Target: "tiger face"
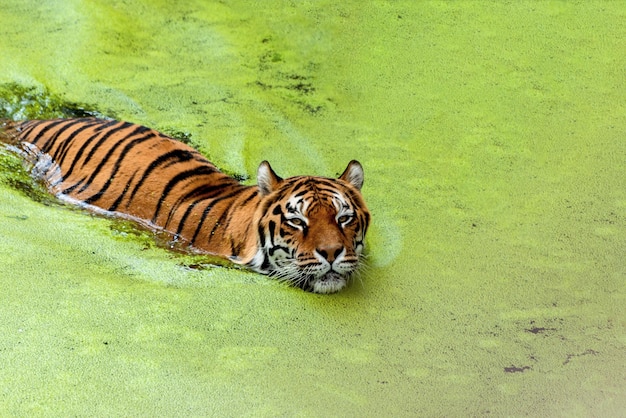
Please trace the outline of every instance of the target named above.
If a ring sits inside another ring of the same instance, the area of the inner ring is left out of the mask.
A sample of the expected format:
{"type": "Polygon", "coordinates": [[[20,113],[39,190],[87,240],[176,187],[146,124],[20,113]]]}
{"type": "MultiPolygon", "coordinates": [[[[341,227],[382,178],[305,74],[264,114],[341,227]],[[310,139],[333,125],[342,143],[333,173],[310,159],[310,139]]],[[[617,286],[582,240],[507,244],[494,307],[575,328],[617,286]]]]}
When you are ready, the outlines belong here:
{"type": "Polygon", "coordinates": [[[63,200],[94,211],[133,220],[155,230],[166,232],[198,252],[219,256],[315,293],[332,293],[341,290],[357,270],[363,257],[364,241],[370,217],[360,192],[363,182],[363,167],[356,161],[351,162],[338,179],[304,176],[281,179],[265,161],[258,168],[258,186],[247,186],[221,172],[196,150],[150,128],[128,122],[93,118],[81,118],[0,123],[0,141],[8,143],[33,166],[33,174],[42,180],[54,194],[63,200]]]}
{"type": "Polygon", "coordinates": [[[344,288],[350,278],[357,270],[363,256],[364,240],[369,222],[370,215],[360,193],[363,182],[363,168],[357,161],[352,161],[338,179],[304,176],[293,177],[284,180],[277,176],[266,161],[261,164],[258,173],[258,185],[262,200],[258,210],[258,250],[249,267],[306,290],[318,293],[334,293],[344,288]]]}

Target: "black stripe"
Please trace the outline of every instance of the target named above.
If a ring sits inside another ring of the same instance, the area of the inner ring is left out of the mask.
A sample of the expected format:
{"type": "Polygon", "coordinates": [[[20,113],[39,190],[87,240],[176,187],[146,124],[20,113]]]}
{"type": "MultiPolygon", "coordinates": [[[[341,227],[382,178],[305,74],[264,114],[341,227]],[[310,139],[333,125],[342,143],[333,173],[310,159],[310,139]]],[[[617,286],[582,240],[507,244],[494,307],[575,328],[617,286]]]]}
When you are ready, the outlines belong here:
{"type": "Polygon", "coordinates": [[[203,212],[197,227],[191,240],[189,244],[193,246],[195,242],[205,220],[208,215],[208,214],[214,207],[211,201],[209,203],[203,212]]]}
{"type": "Polygon", "coordinates": [[[267,271],[270,265],[269,260],[269,259],[268,255],[264,253],[264,259],[262,264],[261,265],[261,270],[263,271],[267,271]]]}
{"type": "Polygon", "coordinates": [[[39,126],[48,122],[49,121],[43,120],[33,120],[31,121],[27,121],[20,124],[16,126],[16,132],[17,130],[19,140],[25,142],[31,142],[28,138],[32,131],[39,126]]]}
{"type": "Polygon", "coordinates": [[[307,192],[308,194],[308,190],[303,190],[294,195],[294,197],[300,197],[306,194],[307,192]]]}
{"type": "MultiPolygon", "coordinates": [[[[64,177],[69,177],[75,168],[78,162],[87,148],[92,142],[98,138],[98,135],[94,135],[87,139],[81,146],[79,150],[73,160],[67,172],[63,173],[64,177]]],[[[119,127],[105,131],[104,135],[100,139],[101,142],[105,140],[112,135],[125,127],[131,126],[133,125],[123,122],[111,121],[107,123],[102,125],[103,129],[105,125],[114,124],[121,124],[121,127],[119,127]]],[[[87,163],[87,159],[83,164],[83,166],[87,163]]]]}
{"type": "Polygon", "coordinates": [[[332,190],[337,190],[338,185],[334,180],[330,179],[321,178],[317,178],[315,179],[310,181],[309,183],[310,185],[319,189],[321,185],[327,187],[332,190]]]}
{"type": "Polygon", "coordinates": [[[265,240],[265,233],[264,229],[261,224],[259,224],[257,232],[259,236],[260,240],[260,247],[263,248],[264,248],[266,243],[265,240]]]}
{"type": "Polygon", "coordinates": [[[164,189],[158,202],[151,222],[155,223],[161,209],[162,204],[166,199],[172,191],[173,188],[180,183],[192,177],[204,175],[210,175],[216,172],[212,167],[208,166],[201,166],[196,168],[182,172],[173,177],[167,184],[164,189]]]}
{"type": "Polygon", "coordinates": [[[85,181],[87,177],[83,177],[82,179],[75,183],[71,186],[61,191],[61,194],[68,194],[70,193],[78,187],[85,181]]]}
{"type": "Polygon", "coordinates": [[[268,254],[269,256],[273,256],[274,254],[277,250],[281,250],[290,255],[291,255],[292,252],[290,248],[288,247],[283,246],[279,245],[276,245],[269,249],[268,254]]]}
{"type": "Polygon", "coordinates": [[[213,236],[217,229],[221,226],[222,226],[225,219],[227,215],[228,210],[232,207],[228,206],[222,213],[218,219],[215,223],[209,235],[210,237],[213,236]]]}
{"type": "Polygon", "coordinates": [[[358,193],[346,188],[347,189],[342,190],[341,193],[348,198],[348,199],[353,206],[356,206],[356,202],[358,201],[358,193]]]}
{"type": "MultiPolygon", "coordinates": [[[[229,205],[225,208],[220,217],[212,229],[208,239],[213,235],[216,230],[224,221],[227,216],[229,211],[232,210],[233,205],[234,201],[231,201],[229,205]]],[[[241,193],[245,190],[245,186],[239,186],[243,188],[234,190],[234,191],[226,195],[220,197],[211,201],[212,208],[215,207],[217,203],[218,203],[231,198],[241,193]]],[[[194,235],[194,240],[199,233],[201,225],[199,225],[194,235]]],[[[208,213],[207,211],[203,216],[200,224],[204,223],[205,218],[208,213]]]]}
{"type": "Polygon", "coordinates": [[[268,224],[268,226],[270,241],[271,245],[274,246],[274,236],[276,229],[276,224],[274,221],[270,220],[268,224]]]}
{"type": "MultiPolygon", "coordinates": [[[[207,217],[211,211],[215,207],[217,203],[235,196],[245,190],[245,186],[240,186],[242,188],[217,199],[210,201],[207,207],[202,211],[202,215],[191,240],[190,244],[194,245],[198,236],[207,217]]],[[[225,216],[226,212],[233,206],[229,206],[224,212],[220,218],[221,219],[225,216]]],[[[188,208],[185,214],[184,218],[185,218],[192,208],[188,208]]],[[[179,234],[182,229],[179,224],[179,234]]],[[[215,226],[211,232],[212,233],[214,232],[216,227],[215,226]]],[[[194,206],[200,202],[194,202],[194,206]]],[[[219,219],[217,224],[219,226],[219,219]]],[[[210,240],[211,235],[209,235],[210,240]]]]}
{"type": "Polygon", "coordinates": [[[231,257],[237,258],[240,253],[242,249],[243,245],[243,244],[241,241],[240,243],[236,245],[234,240],[231,237],[230,241],[231,253],[231,257]]]}
{"type": "MultiPolygon", "coordinates": [[[[236,185],[241,188],[241,192],[248,191],[252,189],[252,193],[240,203],[233,202],[234,205],[236,203],[238,208],[242,208],[251,202],[257,196],[259,192],[257,187],[251,186],[243,186],[240,184],[236,185]]],[[[232,218],[236,212],[233,210],[228,210],[228,216],[224,222],[226,225],[230,225],[232,218]]],[[[253,220],[250,218],[249,223],[253,220]]]]}
{"type": "MultiPolygon", "coordinates": [[[[129,189],[128,187],[125,187],[123,191],[114,202],[107,210],[111,212],[116,211],[119,206],[127,193],[129,189]]],[[[131,184],[138,172],[138,170],[136,170],[132,175],[130,180],[127,184],[131,184]]]]}
{"type": "MultiPolygon", "coordinates": [[[[146,135],[132,140],[124,146],[124,149],[120,152],[120,156],[116,160],[113,169],[109,175],[109,179],[103,188],[98,193],[99,197],[107,190],[113,179],[119,170],[122,162],[131,148],[154,137],[156,135],[152,132],[150,132],[146,135]]],[[[113,155],[118,148],[123,145],[125,140],[133,136],[132,134],[125,137],[121,140],[117,142],[111,147],[108,150],[106,155],[100,161],[97,167],[93,171],[86,184],[79,191],[79,193],[87,189],[97,176],[101,174],[103,167],[108,164],[113,155]]]]}
{"type": "MultiPolygon", "coordinates": [[[[297,212],[297,208],[294,206],[293,206],[288,202],[286,206],[287,212],[291,213],[295,213],[297,212]]],[[[298,201],[297,203],[299,203],[298,201]]],[[[274,213],[275,211],[272,213],[274,213]]]]}
{"type": "MultiPolygon", "coordinates": [[[[131,149],[138,145],[155,137],[156,136],[154,132],[150,132],[142,137],[134,139],[125,145],[120,155],[117,159],[108,180],[105,184],[97,193],[83,200],[87,203],[91,203],[97,200],[108,190],[119,170],[123,161],[129,153],[131,149]]],[[[110,148],[106,156],[99,164],[92,174],[87,183],[79,192],[83,192],[100,173],[105,164],[107,164],[109,160],[115,151],[122,143],[122,140],[110,148]]]]}
{"type": "Polygon", "coordinates": [[[217,195],[223,191],[221,189],[227,186],[231,186],[229,184],[219,183],[221,184],[211,185],[204,184],[197,187],[184,195],[179,197],[173,205],[172,205],[166,221],[163,226],[167,227],[179,206],[185,202],[191,199],[196,199],[196,202],[213,197],[217,195]]]}
{"type": "Polygon", "coordinates": [[[91,118],[89,118],[84,120],[88,121],[91,120],[98,122],[97,123],[101,125],[99,126],[95,129],[95,132],[99,132],[107,130],[108,128],[116,125],[121,123],[123,122],[112,119],[110,120],[91,118]]]}
{"type": "MultiPolygon", "coordinates": [[[[119,141],[114,144],[109,150],[105,158],[101,160],[96,169],[92,170],[89,177],[85,176],[82,180],[70,187],[63,190],[62,193],[66,194],[71,192],[82,184],[82,188],[76,193],[80,193],[87,189],[96,176],[100,174],[100,171],[117,147],[121,145],[123,141],[133,136],[138,129],[127,135],[119,141]]],[[[68,172],[64,174],[64,177],[69,177],[73,170],[84,148],[87,144],[87,141],[81,150],[75,158],[68,172]]],[[[109,130],[105,136],[110,136],[111,132],[109,130]]],[[[91,196],[94,200],[100,196],[91,196]]],[[[90,141],[96,137],[91,137],[88,141],[90,141]]],[[[82,166],[83,166],[87,163],[86,159],[82,166]]],[[[103,141],[102,139],[99,141],[100,145],[103,141]]],[[[128,124],[130,126],[137,126],[135,125],[128,124]]]]}
{"type": "Polygon", "coordinates": [[[187,219],[195,207],[201,201],[195,201],[190,204],[189,205],[179,223],[176,233],[176,235],[180,235],[182,231],[183,230],[187,219]]]}
{"type": "Polygon", "coordinates": [[[248,198],[247,198],[242,202],[241,206],[245,206],[257,196],[259,192],[258,189],[255,189],[248,198]]]}
{"type": "Polygon", "coordinates": [[[114,134],[127,128],[135,126],[136,128],[131,132],[120,139],[110,148],[107,154],[106,158],[109,158],[113,150],[120,146],[122,142],[136,135],[138,135],[150,130],[149,128],[142,126],[135,125],[127,122],[123,122],[121,126],[108,130],[106,134],[102,136],[98,142],[93,146],[87,155],[83,164],[84,165],[88,164],[91,159],[94,155],[97,150],[114,134]]]}
{"type": "MultiPolygon", "coordinates": [[[[28,140],[27,142],[29,142],[33,144],[38,146],[39,149],[43,148],[36,144],[48,131],[58,125],[67,121],[66,119],[56,119],[58,120],[47,121],[47,122],[44,127],[38,132],[32,140],[28,140]]],[[[44,146],[45,146],[47,142],[50,139],[47,139],[45,143],[44,141],[44,146]]]]}
{"type": "Polygon", "coordinates": [[[44,153],[48,153],[52,147],[56,144],[60,136],[67,130],[80,122],[72,118],[65,120],[66,124],[59,129],[52,135],[51,135],[40,149],[44,153]]]}
{"type": "Polygon", "coordinates": [[[62,146],[56,151],[52,157],[55,162],[60,166],[62,166],[67,154],[72,147],[71,146],[73,141],[76,136],[85,130],[93,126],[98,124],[98,121],[93,121],[90,123],[85,123],[67,137],[62,146]]]}
{"type": "Polygon", "coordinates": [[[128,204],[130,204],[138,191],[146,180],[149,175],[160,165],[170,160],[176,160],[176,162],[185,162],[195,158],[191,152],[182,150],[175,150],[161,155],[153,161],[151,163],[145,171],[141,177],[141,178],[134,187],[132,192],[130,196],[128,204]]]}
{"type": "MultiPolygon", "coordinates": [[[[225,229],[228,226],[233,212],[233,206],[236,202],[237,199],[232,199],[224,210],[211,231],[212,236],[220,225],[225,225],[225,229]]],[[[223,200],[230,199],[240,194],[249,189],[249,187],[243,186],[241,184],[237,184],[237,188],[230,193],[226,195],[214,200],[213,203],[220,202],[223,200]]],[[[241,219],[242,223],[247,220],[241,219]]],[[[244,205],[236,205],[240,207],[244,205]]],[[[250,199],[246,199],[247,202],[250,199]]],[[[252,219],[249,220],[251,223],[252,219]]]]}

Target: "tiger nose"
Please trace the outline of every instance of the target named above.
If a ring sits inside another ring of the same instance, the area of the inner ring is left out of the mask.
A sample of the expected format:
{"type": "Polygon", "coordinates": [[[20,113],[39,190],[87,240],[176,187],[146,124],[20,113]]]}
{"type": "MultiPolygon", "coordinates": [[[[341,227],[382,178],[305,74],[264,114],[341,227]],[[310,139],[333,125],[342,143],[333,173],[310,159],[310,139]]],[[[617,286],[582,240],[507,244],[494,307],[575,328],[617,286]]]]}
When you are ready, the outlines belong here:
{"type": "Polygon", "coordinates": [[[337,258],[345,248],[340,244],[330,244],[328,245],[324,245],[317,248],[316,252],[324,258],[331,264],[335,261],[336,257],[337,258]]]}

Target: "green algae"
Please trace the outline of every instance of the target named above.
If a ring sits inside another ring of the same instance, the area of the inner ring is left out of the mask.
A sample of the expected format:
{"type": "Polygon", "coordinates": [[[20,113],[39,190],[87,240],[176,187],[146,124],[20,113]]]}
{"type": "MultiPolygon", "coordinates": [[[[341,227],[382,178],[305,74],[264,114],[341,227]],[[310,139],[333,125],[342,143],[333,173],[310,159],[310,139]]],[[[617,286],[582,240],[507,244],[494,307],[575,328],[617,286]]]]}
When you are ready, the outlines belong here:
{"type": "Polygon", "coordinates": [[[5,185],[22,192],[27,196],[37,201],[49,205],[57,202],[50,194],[44,185],[37,182],[32,179],[28,170],[24,165],[23,160],[17,155],[7,150],[0,149],[0,184],[5,185]]]}
{"type": "MultiPolygon", "coordinates": [[[[101,113],[86,104],[65,101],[58,95],[51,93],[48,89],[29,86],[23,86],[13,82],[0,84],[0,119],[22,120],[29,119],[49,119],[61,117],[106,117],[101,113]]],[[[21,159],[7,148],[1,147],[0,152],[0,183],[22,192],[31,198],[46,205],[59,204],[48,192],[44,185],[31,178],[28,170],[21,159]]],[[[0,127],[0,135],[2,135],[1,126],[0,127]]]]}
{"type": "Polygon", "coordinates": [[[309,173],[332,176],[354,157],[366,167],[365,195],[373,214],[368,272],[345,292],[330,297],[306,294],[250,272],[209,266],[168,251],[110,221],[38,203],[0,184],[0,274],[3,291],[0,295],[0,410],[3,415],[88,415],[517,416],[621,416],[624,412],[626,269],[624,262],[626,214],[624,63],[624,10],[620,3],[516,2],[271,2],[188,2],[174,10],[165,2],[9,2],[0,10],[0,82],[36,87],[70,102],[96,104],[134,122],[185,133],[220,167],[252,177],[260,160],[268,159],[282,176],[309,173]]]}
{"type": "MultiPolygon", "coordinates": [[[[21,120],[94,117],[101,118],[116,118],[115,112],[109,109],[105,112],[96,109],[96,106],[66,100],[60,95],[52,93],[46,87],[24,86],[13,82],[0,85],[0,119],[21,120]]],[[[1,152],[0,157],[0,181],[24,192],[38,201],[51,203],[52,201],[39,184],[28,178],[27,173],[22,167],[18,167],[15,158],[11,158],[7,152],[1,152]]],[[[160,130],[167,135],[208,154],[202,145],[192,139],[191,133],[168,127],[164,127],[160,130]]],[[[224,172],[243,182],[250,179],[248,175],[233,172],[225,169],[224,172]]]]}
{"type": "Polygon", "coordinates": [[[24,86],[14,82],[11,82],[0,85],[0,119],[26,120],[27,119],[50,119],[64,117],[114,117],[112,110],[107,112],[108,116],[96,110],[95,107],[82,103],[66,101],[59,95],[51,93],[46,87],[24,86]]]}

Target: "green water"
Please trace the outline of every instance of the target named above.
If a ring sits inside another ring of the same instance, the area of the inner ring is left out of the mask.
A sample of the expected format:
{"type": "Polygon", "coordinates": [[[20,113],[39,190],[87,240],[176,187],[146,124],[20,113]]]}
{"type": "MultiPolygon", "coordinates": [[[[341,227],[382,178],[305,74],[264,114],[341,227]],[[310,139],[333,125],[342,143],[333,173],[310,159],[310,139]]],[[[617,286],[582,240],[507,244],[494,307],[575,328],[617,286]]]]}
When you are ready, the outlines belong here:
{"type": "MultiPolygon", "coordinates": [[[[7,1],[0,10],[0,83],[39,89],[69,103],[88,103],[100,112],[190,137],[219,167],[253,180],[258,162],[267,158],[281,176],[301,174],[336,175],[353,157],[364,163],[366,178],[364,193],[374,219],[369,238],[369,269],[361,281],[338,295],[320,296],[285,287],[261,275],[224,267],[195,268],[198,261],[166,250],[110,221],[30,198],[4,180],[0,192],[0,416],[623,416],[626,412],[626,76],[626,7],[620,2],[474,2],[186,1],[173,8],[168,1],[7,1]]],[[[13,178],[14,161],[4,156],[0,179],[13,178]]]]}

